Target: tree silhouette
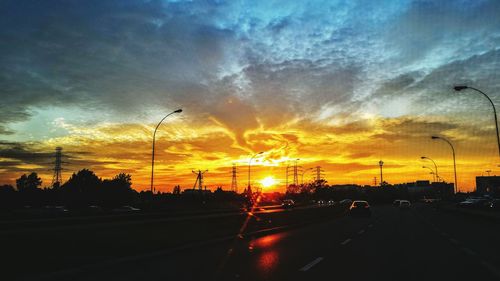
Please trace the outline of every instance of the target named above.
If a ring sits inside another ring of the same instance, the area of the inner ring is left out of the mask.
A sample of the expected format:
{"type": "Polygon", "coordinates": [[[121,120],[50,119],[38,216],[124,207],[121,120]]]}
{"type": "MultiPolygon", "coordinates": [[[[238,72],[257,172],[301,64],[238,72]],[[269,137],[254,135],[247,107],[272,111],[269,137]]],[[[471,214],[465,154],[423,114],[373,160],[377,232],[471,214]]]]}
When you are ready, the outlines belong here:
{"type": "Polygon", "coordinates": [[[32,173],[28,175],[24,174],[19,178],[16,181],[16,186],[18,191],[22,192],[26,192],[33,191],[37,190],[39,186],[41,186],[42,182],[41,180],[35,172],[32,172],[32,173]]]}
{"type": "Polygon", "coordinates": [[[181,189],[180,185],[176,185],[175,187],[174,185],[173,192],[171,192],[175,195],[180,195],[181,193],[181,189]]]}
{"type": "Polygon", "coordinates": [[[131,187],[132,186],[131,175],[123,173],[120,173],[110,180],[104,180],[102,183],[102,187],[100,191],[100,195],[101,203],[104,205],[113,207],[132,203],[136,193],[131,187]]]}
{"type": "Polygon", "coordinates": [[[61,186],[62,191],[63,191],[66,203],[74,207],[80,207],[91,204],[96,204],[98,200],[98,190],[102,183],[101,179],[97,177],[93,171],[87,169],[83,169],[73,174],[68,181],[61,186]]]}

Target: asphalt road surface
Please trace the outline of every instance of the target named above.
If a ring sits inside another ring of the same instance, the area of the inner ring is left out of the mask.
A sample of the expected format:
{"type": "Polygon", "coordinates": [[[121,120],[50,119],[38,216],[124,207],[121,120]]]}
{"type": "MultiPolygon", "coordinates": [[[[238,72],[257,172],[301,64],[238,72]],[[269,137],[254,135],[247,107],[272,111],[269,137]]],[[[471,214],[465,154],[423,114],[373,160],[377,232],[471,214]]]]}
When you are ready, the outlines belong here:
{"type": "Polygon", "coordinates": [[[97,269],[71,272],[57,277],[62,280],[266,280],[500,280],[500,224],[475,217],[471,217],[435,210],[429,206],[416,204],[409,210],[403,211],[391,206],[372,207],[373,213],[372,218],[361,218],[343,217],[299,228],[285,230],[269,234],[246,237],[235,237],[233,241],[218,242],[192,248],[188,248],[163,255],[122,263],[112,263],[97,269]]]}

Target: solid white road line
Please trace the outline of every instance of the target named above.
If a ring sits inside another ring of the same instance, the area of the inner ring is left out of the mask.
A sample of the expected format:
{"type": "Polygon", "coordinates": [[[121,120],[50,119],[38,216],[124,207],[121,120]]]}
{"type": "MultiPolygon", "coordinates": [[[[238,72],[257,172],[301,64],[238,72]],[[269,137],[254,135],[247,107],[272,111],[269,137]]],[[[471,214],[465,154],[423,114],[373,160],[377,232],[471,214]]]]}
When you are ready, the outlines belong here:
{"type": "Polygon", "coordinates": [[[352,241],[350,238],[348,239],[347,239],[341,243],[341,245],[345,245],[352,241]]]}
{"type": "Polygon", "coordinates": [[[303,271],[303,272],[307,271],[314,266],[323,260],[323,257],[319,257],[317,258],[308,264],[303,267],[299,269],[299,271],[303,271]]]}
{"type": "Polygon", "coordinates": [[[362,234],[366,231],[365,230],[361,230],[357,233],[361,235],[362,234]]]}

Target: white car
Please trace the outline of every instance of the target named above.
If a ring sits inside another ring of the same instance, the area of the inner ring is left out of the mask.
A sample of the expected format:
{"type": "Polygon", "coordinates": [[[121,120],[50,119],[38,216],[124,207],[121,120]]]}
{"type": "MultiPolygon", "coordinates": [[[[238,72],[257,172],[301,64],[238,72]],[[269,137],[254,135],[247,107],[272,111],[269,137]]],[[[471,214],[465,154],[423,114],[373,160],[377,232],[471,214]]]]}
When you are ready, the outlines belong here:
{"type": "Polygon", "coordinates": [[[411,205],[410,201],[406,200],[400,200],[399,204],[399,208],[402,209],[408,209],[412,206],[411,205]]]}

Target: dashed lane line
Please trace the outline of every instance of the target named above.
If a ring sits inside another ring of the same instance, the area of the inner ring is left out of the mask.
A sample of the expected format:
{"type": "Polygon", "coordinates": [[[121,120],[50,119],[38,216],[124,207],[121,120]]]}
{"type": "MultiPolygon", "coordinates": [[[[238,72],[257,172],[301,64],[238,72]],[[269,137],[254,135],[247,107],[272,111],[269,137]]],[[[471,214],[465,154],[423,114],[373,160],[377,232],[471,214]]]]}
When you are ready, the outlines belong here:
{"type": "Polygon", "coordinates": [[[304,272],[305,272],[312,268],[314,266],[321,262],[323,259],[323,257],[319,257],[317,258],[303,267],[298,270],[304,272]]]}
{"type": "Polygon", "coordinates": [[[353,240],[349,238],[345,240],[341,243],[341,245],[345,245],[352,241],[353,240]]]}
{"type": "Polygon", "coordinates": [[[366,230],[361,230],[357,233],[360,235],[364,233],[365,231],[366,230]]]}

